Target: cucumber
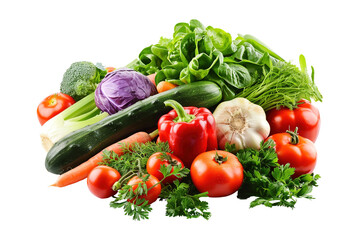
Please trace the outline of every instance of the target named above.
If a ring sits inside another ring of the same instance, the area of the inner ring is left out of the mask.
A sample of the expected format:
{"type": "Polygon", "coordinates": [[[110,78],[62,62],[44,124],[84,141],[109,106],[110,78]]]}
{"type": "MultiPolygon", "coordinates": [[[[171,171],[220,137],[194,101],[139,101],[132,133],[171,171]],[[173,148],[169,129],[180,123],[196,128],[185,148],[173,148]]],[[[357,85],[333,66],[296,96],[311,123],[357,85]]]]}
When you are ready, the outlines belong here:
{"type": "Polygon", "coordinates": [[[168,91],[151,96],[143,100],[139,101],[131,106],[96,123],[85,127],[69,134],[55,143],[46,155],[45,166],[48,171],[55,174],[61,174],[81,164],[108,146],[136,132],[148,130],[157,127],[157,123],[159,118],[171,110],[171,108],[164,105],[164,101],[171,99],[175,100],[184,106],[192,106],[209,108],[219,103],[222,98],[221,89],[214,83],[207,81],[201,81],[188,84],[182,85],[168,91]]]}

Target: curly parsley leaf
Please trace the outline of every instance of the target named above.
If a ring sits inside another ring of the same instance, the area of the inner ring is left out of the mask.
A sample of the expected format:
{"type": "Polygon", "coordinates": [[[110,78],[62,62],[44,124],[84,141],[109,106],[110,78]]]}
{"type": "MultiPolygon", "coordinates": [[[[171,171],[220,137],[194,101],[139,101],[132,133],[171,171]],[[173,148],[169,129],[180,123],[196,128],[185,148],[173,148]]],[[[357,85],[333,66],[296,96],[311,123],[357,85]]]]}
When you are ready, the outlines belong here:
{"type": "MultiPolygon", "coordinates": [[[[140,177],[142,182],[137,183],[135,188],[133,184],[132,186],[126,184],[120,188],[117,194],[115,199],[110,204],[111,207],[116,208],[123,208],[125,215],[132,216],[133,220],[137,220],[148,219],[149,214],[153,209],[148,205],[148,201],[144,198],[152,188],[158,184],[161,184],[164,179],[170,176],[175,176],[180,178],[185,177],[189,174],[190,170],[186,168],[182,168],[181,164],[173,166],[169,165],[167,166],[161,164],[160,171],[164,177],[164,178],[154,185],[149,188],[146,184],[146,181],[149,179],[150,175],[146,174],[140,177]],[[127,200],[131,199],[131,201],[127,200]]],[[[189,209],[194,205],[187,205],[189,209]]],[[[196,196],[194,198],[196,201],[196,196]]]]}
{"type": "MultiPolygon", "coordinates": [[[[265,142],[262,142],[260,150],[250,149],[244,149],[237,152],[236,154],[244,169],[244,181],[240,189],[239,189],[237,197],[240,199],[246,199],[250,197],[258,197],[250,203],[250,208],[260,205],[263,205],[268,207],[279,206],[294,208],[298,198],[314,199],[310,194],[314,186],[318,186],[316,181],[321,177],[318,175],[310,174],[306,174],[294,179],[292,177],[295,171],[289,164],[283,165],[279,164],[276,152],[274,148],[275,144],[271,139],[265,142]]],[[[231,150],[231,145],[226,148],[231,150]]]]}
{"type": "Polygon", "coordinates": [[[208,203],[199,199],[202,197],[207,197],[207,193],[202,193],[191,195],[190,192],[190,184],[183,182],[180,183],[177,179],[174,183],[173,187],[167,189],[166,193],[162,193],[166,195],[167,202],[166,209],[166,216],[174,217],[177,216],[184,216],[189,219],[194,218],[202,217],[208,220],[212,214],[208,210],[209,208],[208,203]]]}
{"type": "Polygon", "coordinates": [[[118,192],[114,200],[110,202],[110,207],[115,208],[123,208],[125,215],[131,216],[135,220],[149,219],[149,214],[152,210],[151,206],[147,204],[149,202],[139,196],[146,195],[148,190],[145,182],[149,176],[148,174],[142,177],[142,182],[136,184],[137,186],[134,190],[132,185],[124,185],[118,192]],[[132,199],[132,201],[128,201],[128,199],[132,199]]]}

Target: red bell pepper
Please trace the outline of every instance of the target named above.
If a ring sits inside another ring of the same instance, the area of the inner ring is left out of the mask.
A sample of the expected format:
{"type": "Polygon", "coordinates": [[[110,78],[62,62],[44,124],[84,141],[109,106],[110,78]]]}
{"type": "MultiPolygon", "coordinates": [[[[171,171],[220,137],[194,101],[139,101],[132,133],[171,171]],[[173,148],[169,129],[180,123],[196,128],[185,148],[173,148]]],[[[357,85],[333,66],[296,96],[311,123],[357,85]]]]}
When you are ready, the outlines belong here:
{"type": "Polygon", "coordinates": [[[216,123],[212,114],[207,108],[187,107],[183,107],[177,102],[173,100],[168,100],[164,102],[166,106],[170,106],[174,109],[160,118],[158,122],[159,137],[158,141],[164,142],[168,142],[173,154],[181,159],[186,167],[190,168],[192,162],[196,156],[203,152],[217,149],[216,123]]]}

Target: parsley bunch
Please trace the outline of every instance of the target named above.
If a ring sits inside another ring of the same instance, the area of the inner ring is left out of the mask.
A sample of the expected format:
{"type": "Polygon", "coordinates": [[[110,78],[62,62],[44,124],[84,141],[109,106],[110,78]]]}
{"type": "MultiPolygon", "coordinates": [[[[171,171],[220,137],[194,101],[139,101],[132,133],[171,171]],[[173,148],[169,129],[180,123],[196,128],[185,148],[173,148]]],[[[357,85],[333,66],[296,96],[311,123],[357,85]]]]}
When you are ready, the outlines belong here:
{"type": "Polygon", "coordinates": [[[162,191],[161,198],[167,200],[166,209],[166,216],[173,217],[179,216],[183,216],[189,219],[194,218],[202,217],[207,220],[211,217],[211,213],[207,210],[209,209],[208,202],[199,199],[203,197],[208,197],[207,192],[203,193],[198,193],[191,181],[191,179],[187,178],[180,182],[177,180],[171,185],[166,186],[166,188],[162,191]]]}
{"type": "MultiPolygon", "coordinates": [[[[268,207],[277,206],[282,206],[294,208],[298,198],[314,199],[310,194],[314,186],[318,186],[317,181],[320,177],[319,175],[309,174],[305,174],[297,178],[292,179],[295,169],[291,168],[289,164],[281,165],[278,162],[277,155],[274,148],[275,144],[273,140],[270,139],[266,142],[262,142],[260,150],[248,149],[244,149],[237,152],[236,154],[244,169],[244,181],[240,189],[239,189],[237,197],[240,199],[246,199],[253,196],[257,198],[250,203],[250,208],[260,205],[264,205],[268,207]]],[[[227,146],[228,151],[233,150],[232,146],[227,146]]]]}
{"type": "Polygon", "coordinates": [[[117,208],[123,208],[125,215],[131,216],[134,220],[149,219],[149,214],[152,210],[151,205],[148,205],[146,200],[138,197],[144,194],[147,194],[148,190],[146,183],[145,183],[148,179],[150,175],[148,173],[147,175],[141,176],[142,182],[138,183],[135,190],[129,185],[125,185],[121,187],[116,196],[114,200],[110,202],[110,207],[117,208]],[[132,202],[127,201],[129,199],[136,199],[132,202]]]}
{"type": "MultiPolygon", "coordinates": [[[[119,145],[122,149],[123,154],[119,155],[111,151],[105,151],[102,164],[117,169],[121,175],[127,178],[122,180],[118,187],[118,191],[113,201],[110,202],[110,207],[123,209],[125,215],[131,216],[135,220],[149,219],[149,214],[152,210],[151,205],[148,205],[146,199],[139,197],[150,190],[145,183],[148,179],[150,175],[146,172],[146,164],[149,157],[156,152],[161,152],[165,159],[168,155],[165,153],[172,153],[167,142],[163,143],[148,142],[146,143],[137,143],[131,146],[131,148],[127,145],[119,145]],[[134,188],[126,184],[130,177],[136,175],[135,172],[143,180],[134,188]],[[126,201],[129,199],[135,199],[135,201],[126,201]]],[[[161,165],[160,170],[164,177],[175,176],[182,179],[181,183],[178,179],[171,184],[162,185],[162,179],[159,183],[162,188],[161,195],[159,196],[160,200],[167,201],[166,208],[166,216],[174,217],[177,216],[183,216],[187,218],[194,218],[203,217],[208,220],[211,214],[208,211],[208,203],[199,199],[203,197],[207,197],[207,193],[199,193],[191,181],[189,174],[190,170],[187,168],[182,168],[180,164],[175,166],[169,165],[161,165]]]]}

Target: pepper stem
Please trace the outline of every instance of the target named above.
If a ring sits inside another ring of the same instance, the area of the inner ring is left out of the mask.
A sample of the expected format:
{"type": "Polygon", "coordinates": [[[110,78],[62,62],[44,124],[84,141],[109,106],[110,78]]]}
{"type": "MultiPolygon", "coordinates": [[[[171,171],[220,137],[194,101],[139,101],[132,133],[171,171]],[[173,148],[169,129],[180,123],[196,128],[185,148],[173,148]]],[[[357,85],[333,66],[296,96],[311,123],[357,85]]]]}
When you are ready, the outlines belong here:
{"type": "Polygon", "coordinates": [[[299,139],[297,131],[299,129],[296,127],[294,131],[287,130],[286,132],[290,134],[291,138],[290,140],[290,144],[295,145],[297,145],[299,143],[299,139]]]}
{"type": "Polygon", "coordinates": [[[188,114],[185,110],[181,104],[174,100],[167,100],[164,102],[165,106],[169,106],[173,108],[176,112],[178,116],[175,122],[191,122],[194,118],[195,120],[195,115],[188,114]]]}

